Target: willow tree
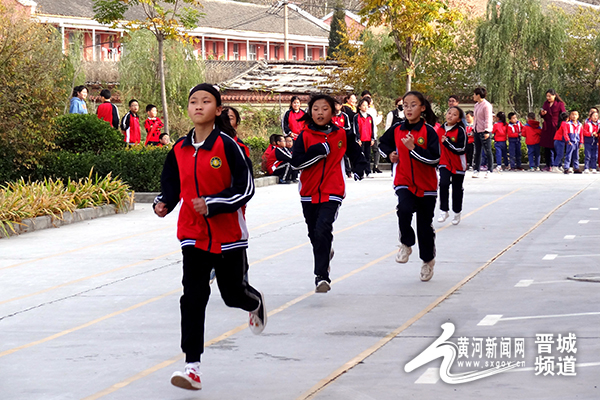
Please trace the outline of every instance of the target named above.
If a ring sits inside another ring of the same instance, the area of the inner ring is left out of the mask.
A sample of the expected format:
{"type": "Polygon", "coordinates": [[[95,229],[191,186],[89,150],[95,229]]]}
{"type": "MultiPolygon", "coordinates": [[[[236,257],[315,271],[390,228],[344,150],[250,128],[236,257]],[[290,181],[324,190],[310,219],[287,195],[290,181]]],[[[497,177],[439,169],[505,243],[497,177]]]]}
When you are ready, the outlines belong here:
{"type": "Polygon", "coordinates": [[[563,47],[567,38],[564,27],[564,18],[554,13],[547,15],[543,12],[540,0],[489,0],[487,7],[486,18],[479,26],[476,32],[476,39],[478,47],[477,62],[482,81],[490,94],[490,100],[504,107],[510,107],[514,110],[532,110],[534,104],[539,104],[548,88],[558,88],[562,69],[564,64],[563,47]]]}
{"type": "Polygon", "coordinates": [[[383,25],[389,29],[389,34],[394,44],[386,49],[392,53],[392,58],[401,60],[406,78],[406,90],[410,91],[417,66],[421,60],[422,51],[452,45],[452,39],[448,29],[461,19],[462,14],[456,10],[449,7],[447,1],[441,0],[364,0],[364,5],[359,14],[368,27],[379,27],[383,25]]]}
{"type": "Polygon", "coordinates": [[[196,9],[185,5],[201,6],[199,0],[94,0],[94,19],[100,23],[122,28],[127,31],[146,30],[151,31],[158,44],[157,49],[158,68],[157,73],[159,77],[165,128],[165,133],[168,133],[168,109],[165,80],[164,55],[164,42],[170,40],[188,42],[192,40],[185,30],[191,30],[197,27],[199,18],[202,14],[196,9]],[[142,12],[145,18],[125,20],[125,12],[132,10],[142,12]]]}

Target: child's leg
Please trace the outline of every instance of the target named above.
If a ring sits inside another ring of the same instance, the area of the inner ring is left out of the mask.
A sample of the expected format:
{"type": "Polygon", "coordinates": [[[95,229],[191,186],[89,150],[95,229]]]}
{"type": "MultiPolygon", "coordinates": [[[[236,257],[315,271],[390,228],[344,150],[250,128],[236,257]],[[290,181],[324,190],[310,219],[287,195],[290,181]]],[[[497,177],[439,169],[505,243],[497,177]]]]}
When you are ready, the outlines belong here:
{"type": "Polygon", "coordinates": [[[504,163],[505,167],[509,167],[508,150],[507,144],[506,142],[502,142],[502,147],[501,145],[503,158],[504,159],[504,163]]]}
{"type": "Polygon", "coordinates": [[[592,156],[592,145],[591,141],[592,137],[584,137],[584,170],[588,170],[590,167],[592,156]]]}
{"type": "Polygon", "coordinates": [[[203,352],[204,341],[205,310],[210,294],[210,272],[216,262],[218,256],[191,246],[186,246],[182,248],[183,258],[183,294],[180,300],[181,322],[181,329],[182,333],[181,342],[181,347],[186,356],[186,363],[198,362],[203,352]]]}
{"type": "Polygon", "coordinates": [[[468,143],[466,147],[466,151],[467,167],[472,167],[473,165],[473,157],[474,147],[474,143],[468,143]]]}
{"type": "Polygon", "coordinates": [[[218,284],[221,295],[226,305],[230,307],[239,308],[249,312],[256,310],[260,304],[260,295],[258,291],[249,284],[245,277],[248,267],[246,249],[236,249],[225,252],[218,256],[218,263],[215,269],[218,284]]]}
{"type": "Polygon", "coordinates": [[[539,168],[540,164],[541,154],[541,148],[540,144],[536,144],[535,143],[534,148],[535,164],[536,168],[539,168]]]}
{"type": "Polygon", "coordinates": [[[552,162],[553,167],[558,167],[562,164],[561,163],[564,153],[564,148],[565,144],[563,141],[555,140],[554,144],[555,152],[553,163],[552,162]]]}
{"type": "Polygon", "coordinates": [[[439,169],[440,177],[439,189],[440,197],[440,210],[445,212],[449,212],[449,189],[451,184],[452,178],[452,173],[448,170],[443,167],[439,169]]]}
{"type": "Polygon", "coordinates": [[[567,142],[566,146],[565,155],[564,167],[563,167],[566,171],[566,169],[570,168],[573,155],[574,146],[573,146],[571,142],[567,142]]]}
{"type": "Polygon", "coordinates": [[[303,212],[309,231],[308,235],[312,243],[315,266],[314,271],[315,275],[329,281],[329,272],[330,254],[332,246],[333,236],[333,224],[336,218],[340,203],[335,201],[330,201],[325,203],[315,204],[307,202],[302,202],[303,212]]]}
{"type": "Polygon", "coordinates": [[[365,141],[367,142],[362,142],[362,150],[368,164],[368,167],[366,173],[369,174],[371,173],[371,142],[369,141],[365,141]]]}
{"type": "Polygon", "coordinates": [[[517,146],[516,142],[517,138],[509,138],[509,156],[511,170],[516,168],[516,162],[517,146]]]}
{"type": "Polygon", "coordinates": [[[419,250],[419,256],[424,262],[428,262],[435,258],[436,253],[435,244],[435,231],[432,224],[436,200],[435,196],[416,197],[416,213],[417,215],[416,222],[419,250]]]}
{"type": "Polygon", "coordinates": [[[462,210],[463,197],[464,193],[463,185],[465,174],[452,174],[452,208],[454,213],[460,213],[462,210]]]}
{"type": "Polygon", "coordinates": [[[528,153],[529,168],[535,168],[535,145],[527,145],[528,153]]]}
{"type": "Polygon", "coordinates": [[[590,168],[594,170],[597,170],[598,164],[598,143],[596,138],[592,143],[591,147],[590,168]]]}
{"type": "MultiPolygon", "coordinates": [[[[395,191],[398,198],[397,215],[399,224],[400,242],[408,247],[412,247],[416,241],[415,233],[411,226],[413,214],[415,210],[415,202],[417,197],[407,189],[399,189],[395,191]]],[[[434,207],[435,209],[435,202],[434,207]]]]}

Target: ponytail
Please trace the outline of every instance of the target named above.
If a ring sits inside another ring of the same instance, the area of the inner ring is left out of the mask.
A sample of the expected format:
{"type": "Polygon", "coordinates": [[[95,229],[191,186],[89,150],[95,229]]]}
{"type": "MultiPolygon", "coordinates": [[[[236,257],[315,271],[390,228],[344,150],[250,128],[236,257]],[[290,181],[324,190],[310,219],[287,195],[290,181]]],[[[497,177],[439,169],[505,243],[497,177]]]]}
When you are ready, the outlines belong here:
{"type": "Polygon", "coordinates": [[[403,97],[403,101],[407,96],[412,95],[418,98],[421,104],[425,106],[425,110],[422,112],[421,117],[424,118],[425,122],[430,125],[433,126],[437,123],[437,118],[434,112],[430,103],[421,92],[415,91],[408,91],[403,97]]]}

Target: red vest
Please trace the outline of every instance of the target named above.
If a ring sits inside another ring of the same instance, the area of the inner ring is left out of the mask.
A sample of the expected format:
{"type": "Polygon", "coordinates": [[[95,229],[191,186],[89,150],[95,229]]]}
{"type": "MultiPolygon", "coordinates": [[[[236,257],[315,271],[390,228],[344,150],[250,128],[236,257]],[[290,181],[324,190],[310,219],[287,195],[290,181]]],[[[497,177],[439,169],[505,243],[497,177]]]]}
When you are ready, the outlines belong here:
{"type": "Polygon", "coordinates": [[[522,132],[523,126],[519,120],[516,124],[508,124],[508,125],[506,129],[508,134],[508,138],[518,138],[522,132]]]}
{"type": "Polygon", "coordinates": [[[448,149],[443,143],[441,139],[444,133],[449,141],[456,147],[462,148],[464,147],[466,152],[466,143],[459,143],[458,140],[459,127],[455,126],[450,131],[446,132],[444,126],[440,126],[437,130],[437,133],[440,139],[440,157],[439,168],[444,167],[445,168],[454,174],[466,171],[467,167],[466,156],[465,154],[459,155],[448,149]]]}
{"type": "Polygon", "coordinates": [[[494,136],[493,137],[495,142],[506,142],[507,138],[507,125],[503,123],[499,122],[498,122],[493,125],[493,129],[492,132],[494,136]]]}
{"type": "Polygon", "coordinates": [[[473,126],[471,126],[467,125],[465,129],[466,129],[468,144],[470,144],[474,143],[473,128],[473,126]]]}
{"type": "Polygon", "coordinates": [[[373,124],[373,118],[368,114],[366,118],[362,116],[360,112],[357,115],[359,139],[363,142],[369,142],[374,139],[373,124]]]}
{"type": "Polygon", "coordinates": [[[298,120],[303,117],[305,115],[304,111],[300,109],[298,112],[292,111],[294,110],[289,110],[288,115],[288,126],[290,131],[296,134],[299,134],[302,130],[306,124],[302,121],[298,120]]]}
{"type": "Polygon", "coordinates": [[[348,121],[346,121],[346,118],[344,113],[339,113],[341,114],[332,116],[331,122],[337,126],[343,129],[344,129],[348,121]]]}

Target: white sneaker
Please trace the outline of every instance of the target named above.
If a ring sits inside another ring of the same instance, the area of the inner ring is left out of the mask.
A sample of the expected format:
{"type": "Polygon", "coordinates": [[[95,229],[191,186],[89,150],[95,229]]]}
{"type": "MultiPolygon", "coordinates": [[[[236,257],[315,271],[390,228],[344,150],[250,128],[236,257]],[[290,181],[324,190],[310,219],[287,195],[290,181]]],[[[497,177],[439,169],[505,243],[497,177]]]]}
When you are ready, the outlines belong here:
{"type": "Polygon", "coordinates": [[[495,169],[498,173],[502,172],[502,168],[499,164],[495,169]]]}
{"type": "Polygon", "coordinates": [[[589,174],[590,173],[589,169],[584,169],[583,174],[589,174]]]}
{"type": "Polygon", "coordinates": [[[199,371],[199,362],[194,363],[190,363],[186,364],[185,372],[175,371],[171,377],[171,384],[175,386],[183,389],[192,390],[201,390],[202,386],[200,378],[201,374],[199,371]]]}
{"type": "Polygon", "coordinates": [[[264,329],[267,323],[267,312],[263,293],[259,291],[260,297],[260,305],[256,310],[249,313],[249,328],[253,334],[259,335],[264,329]]]}
{"type": "Polygon", "coordinates": [[[316,284],[315,293],[327,293],[330,289],[331,291],[331,285],[328,281],[323,279],[324,280],[319,280],[316,284]]]}
{"type": "Polygon", "coordinates": [[[455,213],[452,222],[453,225],[458,225],[460,223],[461,217],[461,213],[455,213]]]}
{"type": "Polygon", "coordinates": [[[592,169],[591,172],[592,174],[596,174],[597,172],[597,170],[596,169],[592,169]]]}
{"type": "Polygon", "coordinates": [[[484,177],[485,178],[487,179],[489,177],[490,173],[489,171],[486,171],[484,177]]]}
{"type": "Polygon", "coordinates": [[[403,244],[400,244],[400,247],[398,252],[396,256],[396,262],[399,263],[407,263],[412,252],[412,248],[403,244]]]}
{"type": "Polygon", "coordinates": [[[421,281],[429,281],[433,276],[434,271],[435,259],[430,260],[432,261],[427,262],[423,262],[421,269],[420,277],[421,281]]]}
{"type": "Polygon", "coordinates": [[[574,173],[574,169],[571,167],[569,167],[567,172],[570,174],[574,173]]]}
{"type": "Polygon", "coordinates": [[[554,173],[558,173],[560,172],[558,168],[559,167],[554,167],[554,166],[552,167],[550,172],[554,173]]]}
{"type": "Polygon", "coordinates": [[[441,212],[440,216],[437,221],[441,223],[445,221],[449,216],[449,212],[447,211],[442,211],[442,214],[441,212]]]}
{"type": "Polygon", "coordinates": [[[474,171],[472,177],[473,178],[479,178],[479,171],[474,171]]]}

